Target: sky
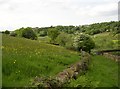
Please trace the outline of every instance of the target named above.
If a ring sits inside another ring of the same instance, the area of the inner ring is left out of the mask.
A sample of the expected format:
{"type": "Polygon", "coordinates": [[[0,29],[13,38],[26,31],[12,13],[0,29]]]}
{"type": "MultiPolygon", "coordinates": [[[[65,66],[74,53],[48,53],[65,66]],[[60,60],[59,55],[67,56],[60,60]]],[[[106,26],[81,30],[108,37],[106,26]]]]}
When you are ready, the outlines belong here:
{"type": "Polygon", "coordinates": [[[22,27],[44,27],[62,25],[66,26],[71,25],[77,26],[80,25],[89,24],[101,22],[117,21],[118,19],[118,4],[119,0],[0,0],[0,31],[5,30],[15,30],[22,27]]]}

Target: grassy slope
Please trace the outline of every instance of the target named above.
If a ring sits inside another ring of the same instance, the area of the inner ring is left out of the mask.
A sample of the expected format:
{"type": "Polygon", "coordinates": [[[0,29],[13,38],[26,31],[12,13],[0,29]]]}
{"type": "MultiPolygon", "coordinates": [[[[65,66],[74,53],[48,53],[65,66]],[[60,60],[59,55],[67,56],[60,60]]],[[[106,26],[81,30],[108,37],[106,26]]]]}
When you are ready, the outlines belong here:
{"type": "MultiPolygon", "coordinates": [[[[118,86],[118,64],[114,61],[110,59],[106,58],[102,56],[93,56],[91,61],[90,68],[85,75],[79,76],[77,80],[73,80],[66,86],[73,86],[71,87],[75,86],[74,87],[78,86],[87,87],[113,87],[118,86]]],[[[108,33],[100,33],[102,34],[97,34],[93,36],[92,37],[95,42],[96,46],[96,48],[94,49],[99,50],[110,49],[114,49],[118,48],[118,36],[113,36],[112,34],[108,33]]]]}
{"type": "Polygon", "coordinates": [[[96,49],[101,50],[110,49],[114,49],[118,48],[118,36],[117,35],[115,36],[114,37],[112,33],[111,35],[108,31],[108,34],[107,32],[105,33],[97,34],[93,36],[92,37],[96,44],[96,49]]]}
{"type": "Polygon", "coordinates": [[[59,72],[67,67],[68,65],[73,63],[79,60],[79,58],[78,53],[77,53],[73,51],[67,50],[62,47],[55,46],[38,42],[36,41],[29,40],[27,39],[10,37],[5,35],[3,35],[3,44],[2,48],[3,54],[2,59],[3,63],[2,66],[3,73],[2,71],[3,77],[3,86],[10,86],[8,87],[17,86],[24,86],[28,85],[30,79],[31,79],[36,76],[53,76],[59,72]]]}
{"type": "Polygon", "coordinates": [[[66,86],[76,86],[81,85],[83,87],[90,87],[88,86],[93,87],[114,87],[118,86],[118,64],[114,61],[110,59],[106,58],[102,56],[93,56],[90,64],[90,69],[88,70],[86,74],[79,77],[78,78],[77,80],[72,80],[69,85],[66,86]]]}

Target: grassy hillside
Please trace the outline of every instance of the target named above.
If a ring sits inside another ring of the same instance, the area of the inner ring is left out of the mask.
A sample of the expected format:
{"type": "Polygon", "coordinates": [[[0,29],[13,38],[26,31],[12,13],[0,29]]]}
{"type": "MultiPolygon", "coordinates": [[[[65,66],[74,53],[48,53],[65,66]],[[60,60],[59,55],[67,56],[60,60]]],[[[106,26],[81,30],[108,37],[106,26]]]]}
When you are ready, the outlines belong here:
{"type": "Polygon", "coordinates": [[[114,35],[108,32],[104,32],[106,33],[97,34],[92,36],[93,39],[96,45],[96,49],[100,50],[111,49],[118,49],[119,43],[120,41],[118,39],[118,34],[116,35],[114,35]]]}
{"type": "MultiPolygon", "coordinates": [[[[87,52],[92,44],[83,37],[84,40],[79,40],[79,34],[77,39],[77,33],[89,34],[89,35],[93,40],[95,43],[95,48],[90,52],[93,52],[93,55],[95,50],[116,49],[120,47],[118,37],[120,32],[118,28],[120,22],[106,22],[104,23],[97,23],[89,25],[75,26],[59,26],[40,28],[30,28],[32,27],[25,28],[21,28],[12,32],[8,35],[4,32],[2,33],[4,33],[2,41],[3,41],[2,45],[0,48],[2,48],[2,78],[3,86],[6,87],[18,87],[29,86],[30,80],[33,80],[36,76],[43,77],[50,76],[54,76],[64,69],[68,67],[68,65],[72,64],[80,60],[79,52],[71,51],[72,50],[80,49],[73,44],[78,44],[83,47],[81,48],[89,47],[86,50],[87,52]],[[28,29],[29,30],[25,33],[26,35],[22,34],[28,29]],[[29,40],[33,38],[34,38],[38,40],[29,40]],[[87,43],[85,44],[84,45],[79,42],[87,43]],[[25,37],[29,39],[22,38],[25,37]],[[89,45],[90,46],[86,45],[87,44],[91,44],[89,45]],[[35,36],[36,34],[38,37],[35,36]],[[75,40],[78,39],[78,41],[75,40]],[[57,45],[52,45],[55,44],[57,45]],[[60,46],[55,46],[58,45],[60,46]],[[69,49],[71,50],[66,50],[69,49]]],[[[80,86],[84,87],[89,86],[97,87],[105,86],[103,87],[117,86],[118,78],[118,67],[117,63],[109,59],[102,56],[98,56],[94,55],[96,56],[92,56],[92,58],[89,70],[87,71],[85,75],[79,76],[77,80],[73,80],[66,86],[71,86],[73,87],[80,86]]],[[[112,53],[115,54],[120,55],[120,53],[112,53]]]]}
{"type": "Polygon", "coordinates": [[[3,86],[7,87],[18,86],[24,86],[28,85],[30,80],[36,76],[53,76],[64,69],[69,65],[77,61],[79,61],[80,57],[79,59],[78,53],[73,51],[67,50],[62,47],[55,46],[35,41],[22,38],[18,38],[12,37],[5,35],[3,35],[3,44],[2,49],[3,53],[2,57],[2,68],[3,82],[3,86]]]}
{"type": "Polygon", "coordinates": [[[86,74],[79,77],[78,78],[77,80],[73,80],[66,86],[75,87],[118,87],[118,63],[117,63],[114,61],[110,59],[106,58],[102,56],[93,56],[90,64],[90,67],[86,74]]]}

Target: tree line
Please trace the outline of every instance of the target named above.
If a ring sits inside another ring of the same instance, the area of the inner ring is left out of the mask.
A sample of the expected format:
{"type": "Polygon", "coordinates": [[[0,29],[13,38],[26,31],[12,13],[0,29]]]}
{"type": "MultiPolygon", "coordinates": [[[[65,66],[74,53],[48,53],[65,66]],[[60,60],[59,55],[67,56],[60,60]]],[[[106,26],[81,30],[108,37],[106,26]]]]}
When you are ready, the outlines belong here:
{"type": "Polygon", "coordinates": [[[17,29],[16,30],[11,32],[7,30],[4,32],[2,33],[9,34],[11,36],[17,37],[15,36],[17,36],[26,38],[34,40],[37,40],[38,37],[41,37],[48,36],[50,39],[49,43],[51,44],[63,46],[63,47],[74,50],[79,50],[77,51],[83,50],[90,53],[93,48],[95,47],[95,43],[94,42],[91,38],[90,35],[98,34],[100,33],[107,32],[111,32],[112,34],[116,34],[120,33],[120,29],[119,31],[120,25],[120,21],[113,21],[109,22],[97,23],[89,25],[71,26],[73,25],[67,26],[57,26],[43,27],[39,28],[39,27],[34,28],[30,27],[24,28],[24,27],[17,29]]]}

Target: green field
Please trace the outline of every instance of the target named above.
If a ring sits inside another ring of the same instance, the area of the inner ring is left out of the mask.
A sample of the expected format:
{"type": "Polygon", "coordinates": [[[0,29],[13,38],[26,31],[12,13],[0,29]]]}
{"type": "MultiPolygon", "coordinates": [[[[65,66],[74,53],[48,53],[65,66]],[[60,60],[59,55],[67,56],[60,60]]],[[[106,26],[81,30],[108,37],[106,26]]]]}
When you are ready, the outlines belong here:
{"type": "Polygon", "coordinates": [[[114,35],[109,32],[104,32],[106,33],[102,33],[94,35],[92,37],[96,45],[96,49],[99,50],[103,50],[108,49],[106,50],[111,49],[118,49],[119,44],[118,41],[119,43],[118,36],[120,35],[116,34],[118,35],[114,35]]]}
{"type": "Polygon", "coordinates": [[[3,35],[3,43],[1,49],[2,47],[2,67],[3,87],[13,87],[28,86],[30,82],[28,82],[36,76],[52,76],[56,75],[56,74],[64,69],[69,65],[75,63],[75,62],[80,60],[80,58],[77,52],[73,51],[67,50],[65,48],[48,44],[43,43],[36,41],[31,40],[22,38],[11,37],[6,35],[3,35]]]}
{"type": "Polygon", "coordinates": [[[81,87],[79,86],[84,87],[95,87],[93,88],[98,87],[118,87],[118,63],[110,59],[106,58],[102,56],[93,56],[91,61],[89,69],[86,74],[79,77],[78,78],[77,80],[71,80],[71,82],[66,86],[75,87],[81,87]]]}
{"type": "MultiPolygon", "coordinates": [[[[65,47],[48,44],[50,40],[51,39],[47,36],[43,37],[39,37],[38,40],[33,40],[27,39],[20,37],[13,37],[4,34],[2,37],[2,42],[3,40],[2,47],[2,82],[3,87],[18,87],[31,86],[31,80],[33,80],[36,76],[43,77],[47,77],[54,76],[65,69],[70,65],[75,63],[80,60],[80,53],[71,50],[67,50],[65,47]]],[[[80,76],[75,80],[71,79],[68,84],[65,84],[65,86],[70,87],[118,87],[118,63],[108,58],[102,56],[96,55],[92,55],[92,57],[89,68],[85,74],[80,76]]],[[[118,45],[118,41],[117,36],[114,36],[108,32],[97,34],[91,36],[95,42],[96,46],[93,50],[92,53],[95,50],[114,49],[117,49],[118,45]]]]}

